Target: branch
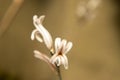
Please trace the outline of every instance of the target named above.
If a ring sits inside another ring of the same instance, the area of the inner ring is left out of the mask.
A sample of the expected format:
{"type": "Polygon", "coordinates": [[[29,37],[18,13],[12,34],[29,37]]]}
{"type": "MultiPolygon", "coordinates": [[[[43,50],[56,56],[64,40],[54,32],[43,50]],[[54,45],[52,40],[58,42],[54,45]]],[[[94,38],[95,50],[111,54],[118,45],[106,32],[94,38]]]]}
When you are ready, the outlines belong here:
{"type": "Polygon", "coordinates": [[[24,0],[13,0],[10,6],[3,17],[3,18],[0,23],[0,37],[3,35],[8,28],[10,24],[13,20],[13,19],[16,15],[20,8],[24,0]]]}

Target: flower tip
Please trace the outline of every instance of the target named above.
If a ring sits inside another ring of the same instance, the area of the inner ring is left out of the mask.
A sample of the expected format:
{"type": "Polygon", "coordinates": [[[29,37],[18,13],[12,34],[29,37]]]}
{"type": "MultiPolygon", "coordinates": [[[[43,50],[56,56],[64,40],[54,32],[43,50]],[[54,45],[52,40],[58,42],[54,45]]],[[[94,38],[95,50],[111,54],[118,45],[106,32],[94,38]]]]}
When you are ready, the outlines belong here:
{"type": "Polygon", "coordinates": [[[71,42],[69,42],[72,49],[73,46],[73,43],[71,42]]]}
{"type": "Polygon", "coordinates": [[[38,51],[39,50],[35,50],[33,51],[34,53],[34,57],[38,58],[39,59],[44,60],[43,54],[38,51]]]}
{"type": "Polygon", "coordinates": [[[39,55],[41,54],[36,50],[32,51],[34,52],[34,56],[37,58],[41,57],[39,55]]]}
{"type": "Polygon", "coordinates": [[[32,51],[35,53],[33,54],[39,54],[40,52],[36,50],[32,51]]]}
{"type": "Polygon", "coordinates": [[[32,34],[31,36],[31,40],[34,40],[34,36],[32,34]]]}
{"type": "Polygon", "coordinates": [[[36,15],[34,15],[33,18],[33,20],[36,20],[38,16],[36,15]]]}
{"type": "Polygon", "coordinates": [[[36,15],[33,16],[33,21],[38,23],[41,24],[42,24],[43,21],[45,17],[45,15],[43,15],[38,18],[38,16],[36,15]]]}
{"type": "Polygon", "coordinates": [[[45,17],[45,15],[43,15],[39,17],[41,18],[39,19],[44,19],[45,17]]]}
{"type": "Polygon", "coordinates": [[[40,53],[36,50],[32,51],[35,53],[40,53]]]}
{"type": "Polygon", "coordinates": [[[44,20],[45,16],[45,15],[43,15],[39,17],[39,18],[41,25],[44,20]]]}

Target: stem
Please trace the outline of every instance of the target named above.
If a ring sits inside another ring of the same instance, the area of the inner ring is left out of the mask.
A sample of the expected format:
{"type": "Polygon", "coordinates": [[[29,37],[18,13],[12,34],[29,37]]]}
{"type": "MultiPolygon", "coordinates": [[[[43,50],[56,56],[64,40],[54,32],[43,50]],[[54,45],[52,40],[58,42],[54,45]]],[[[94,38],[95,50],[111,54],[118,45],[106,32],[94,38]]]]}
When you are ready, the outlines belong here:
{"type": "MultiPolygon", "coordinates": [[[[60,70],[60,66],[57,66],[57,64],[55,64],[57,69],[56,69],[58,73],[59,80],[62,80],[61,71],[60,70]]],[[[52,54],[54,53],[50,52],[51,55],[54,55],[52,54]]]]}
{"type": "Polygon", "coordinates": [[[24,0],[12,0],[12,2],[8,9],[3,17],[3,18],[0,23],[0,37],[3,35],[8,28],[10,24],[13,20],[16,15],[21,7],[21,5],[22,5],[24,0]]]}
{"type": "Polygon", "coordinates": [[[62,80],[61,71],[60,72],[60,67],[56,65],[58,74],[59,80],[62,80]]]}

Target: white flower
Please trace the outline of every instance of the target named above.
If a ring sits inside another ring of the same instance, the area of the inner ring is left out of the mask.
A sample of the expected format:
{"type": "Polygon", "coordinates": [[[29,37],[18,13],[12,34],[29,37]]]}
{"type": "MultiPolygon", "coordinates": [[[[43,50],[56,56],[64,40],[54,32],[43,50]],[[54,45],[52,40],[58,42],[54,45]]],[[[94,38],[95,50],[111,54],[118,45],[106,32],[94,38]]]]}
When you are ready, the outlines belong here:
{"type": "Polygon", "coordinates": [[[33,18],[33,23],[36,28],[36,29],[33,30],[31,35],[31,39],[34,40],[35,38],[40,42],[44,42],[48,49],[51,50],[52,48],[53,43],[52,38],[49,32],[43,27],[42,23],[44,19],[45,16],[44,15],[39,17],[39,19],[37,15],[34,15],[33,18]],[[41,37],[42,35],[42,39],[41,37]],[[40,37],[40,35],[41,35],[41,36],[40,37]]]}
{"type": "Polygon", "coordinates": [[[62,63],[64,65],[65,69],[68,69],[68,60],[66,56],[66,55],[68,52],[72,47],[72,42],[67,42],[67,40],[63,39],[62,41],[61,38],[56,38],[55,41],[55,51],[56,51],[54,55],[52,56],[50,60],[52,63],[58,65],[56,66],[60,66],[62,63]]]}
{"type": "Polygon", "coordinates": [[[45,44],[52,54],[52,57],[50,58],[46,55],[36,50],[33,52],[35,53],[35,57],[36,57],[46,62],[52,69],[53,70],[55,71],[56,67],[59,66],[63,64],[66,70],[68,67],[68,60],[66,55],[70,50],[72,47],[72,42],[67,42],[67,40],[63,39],[62,41],[60,37],[59,39],[59,37],[55,39],[55,50],[53,47],[53,42],[52,38],[50,34],[44,27],[42,24],[43,21],[45,16],[40,16],[38,19],[37,15],[34,15],[33,18],[33,23],[36,28],[36,29],[33,30],[31,35],[31,39],[34,40],[35,38],[40,42],[44,42],[45,44]]]}

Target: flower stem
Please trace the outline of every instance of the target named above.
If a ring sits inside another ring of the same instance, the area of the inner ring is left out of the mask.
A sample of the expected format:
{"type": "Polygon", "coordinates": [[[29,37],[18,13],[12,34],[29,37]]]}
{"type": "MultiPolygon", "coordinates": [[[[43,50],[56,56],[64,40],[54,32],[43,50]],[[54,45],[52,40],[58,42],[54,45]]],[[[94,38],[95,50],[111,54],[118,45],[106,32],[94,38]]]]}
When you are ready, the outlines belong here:
{"type": "Polygon", "coordinates": [[[59,80],[62,80],[61,71],[60,72],[60,67],[56,65],[57,67],[57,69],[59,80]]]}
{"type": "MultiPolygon", "coordinates": [[[[54,65],[56,65],[56,69],[58,73],[59,80],[62,80],[61,71],[60,70],[60,66],[57,66],[57,64],[54,65]]],[[[52,54],[54,53],[50,52],[51,55],[54,55],[52,54]]]]}

